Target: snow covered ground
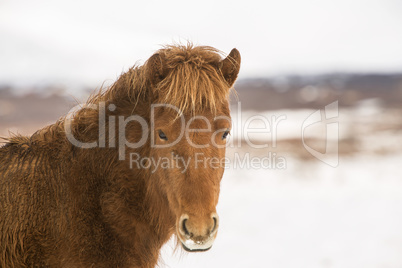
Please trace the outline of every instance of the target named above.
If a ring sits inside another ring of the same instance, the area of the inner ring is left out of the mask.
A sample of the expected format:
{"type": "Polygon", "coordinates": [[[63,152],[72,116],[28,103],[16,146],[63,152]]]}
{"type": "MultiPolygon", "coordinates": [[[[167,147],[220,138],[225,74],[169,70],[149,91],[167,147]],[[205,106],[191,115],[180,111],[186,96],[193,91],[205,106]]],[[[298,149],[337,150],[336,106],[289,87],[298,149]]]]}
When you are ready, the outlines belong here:
{"type": "Polygon", "coordinates": [[[214,245],[210,251],[203,253],[180,253],[172,254],[172,249],[175,245],[173,240],[163,248],[161,267],[250,267],[301,268],[328,267],[351,268],[362,267],[369,268],[402,267],[402,172],[400,166],[402,154],[393,154],[384,156],[366,156],[341,157],[338,168],[333,168],[318,161],[303,161],[288,158],[286,170],[227,170],[222,183],[220,202],[217,210],[220,215],[220,230],[214,245]]]}
{"type": "MultiPolygon", "coordinates": [[[[164,247],[160,267],[228,267],[321,268],[393,268],[402,267],[402,168],[402,152],[401,111],[383,109],[374,102],[348,109],[339,109],[339,163],[337,167],[332,167],[312,157],[308,158],[299,153],[294,155],[292,152],[305,150],[300,142],[302,122],[315,111],[310,110],[274,111],[259,113],[267,118],[284,114],[288,117],[278,125],[278,142],[277,153],[284,156],[286,161],[286,169],[228,168],[222,182],[218,212],[220,216],[220,230],[214,245],[210,251],[203,253],[182,253],[181,248],[173,255],[174,239],[164,247]],[[300,140],[298,147],[283,147],[281,140],[300,140]],[[344,143],[350,139],[354,142],[344,143]],[[286,148],[287,152],[281,153],[286,148]]],[[[272,136],[268,134],[255,134],[254,140],[267,140],[271,147],[264,149],[252,149],[248,147],[236,147],[228,149],[227,156],[239,152],[243,154],[249,152],[256,156],[265,155],[260,152],[272,150],[272,136]]],[[[325,137],[325,130],[318,126],[311,133],[314,138],[325,137]]],[[[243,122],[256,113],[242,112],[243,122]]],[[[255,127],[265,127],[261,122],[255,121],[255,127]]]]}

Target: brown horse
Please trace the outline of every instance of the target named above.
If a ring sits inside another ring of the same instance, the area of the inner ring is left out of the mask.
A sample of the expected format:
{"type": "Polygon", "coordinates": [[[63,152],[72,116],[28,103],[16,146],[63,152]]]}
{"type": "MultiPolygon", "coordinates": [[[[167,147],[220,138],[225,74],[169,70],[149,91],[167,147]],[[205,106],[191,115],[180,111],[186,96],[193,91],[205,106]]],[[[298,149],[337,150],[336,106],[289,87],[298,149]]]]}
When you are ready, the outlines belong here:
{"type": "Polygon", "coordinates": [[[222,163],[225,153],[225,140],[231,126],[228,99],[229,93],[237,77],[240,66],[240,54],[235,48],[224,60],[216,49],[209,47],[195,47],[191,45],[166,46],[158,51],[142,66],[132,68],[121,76],[108,90],[96,94],[78,111],[35,133],[30,137],[16,136],[7,139],[6,144],[0,148],[0,267],[153,267],[157,264],[160,249],[174,233],[186,251],[205,251],[211,247],[217,234],[219,220],[216,210],[221,180],[224,170],[222,163]]]}

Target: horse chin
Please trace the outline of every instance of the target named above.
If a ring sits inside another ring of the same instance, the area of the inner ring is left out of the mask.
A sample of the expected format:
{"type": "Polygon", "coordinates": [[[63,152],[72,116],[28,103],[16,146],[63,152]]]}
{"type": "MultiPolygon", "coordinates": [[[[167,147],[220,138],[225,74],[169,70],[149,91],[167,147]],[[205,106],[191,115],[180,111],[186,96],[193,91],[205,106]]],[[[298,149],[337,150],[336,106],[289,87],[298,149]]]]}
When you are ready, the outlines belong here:
{"type": "Polygon", "coordinates": [[[187,247],[183,242],[182,245],[183,249],[187,251],[188,252],[204,252],[209,250],[210,248],[211,250],[212,244],[210,247],[206,248],[197,248],[191,249],[187,247]]]}
{"type": "Polygon", "coordinates": [[[188,252],[203,252],[207,251],[212,247],[214,240],[214,238],[212,238],[204,242],[196,242],[190,239],[183,241],[182,239],[181,242],[183,249],[187,251],[188,252]]]}

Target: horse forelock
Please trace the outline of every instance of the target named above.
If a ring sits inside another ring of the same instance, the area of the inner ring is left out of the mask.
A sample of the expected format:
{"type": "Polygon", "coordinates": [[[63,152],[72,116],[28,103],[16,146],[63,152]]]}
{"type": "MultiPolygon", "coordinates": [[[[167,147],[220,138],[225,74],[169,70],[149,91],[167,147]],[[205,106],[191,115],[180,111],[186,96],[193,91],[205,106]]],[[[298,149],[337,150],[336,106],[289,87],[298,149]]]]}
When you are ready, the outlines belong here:
{"type": "Polygon", "coordinates": [[[191,44],[183,45],[167,46],[157,52],[164,57],[166,66],[169,70],[168,75],[156,86],[154,103],[165,103],[173,105],[179,109],[184,113],[196,114],[204,112],[207,109],[215,113],[217,108],[227,101],[230,93],[229,87],[220,72],[219,65],[221,61],[220,51],[212,47],[202,46],[195,47],[191,44]]]}

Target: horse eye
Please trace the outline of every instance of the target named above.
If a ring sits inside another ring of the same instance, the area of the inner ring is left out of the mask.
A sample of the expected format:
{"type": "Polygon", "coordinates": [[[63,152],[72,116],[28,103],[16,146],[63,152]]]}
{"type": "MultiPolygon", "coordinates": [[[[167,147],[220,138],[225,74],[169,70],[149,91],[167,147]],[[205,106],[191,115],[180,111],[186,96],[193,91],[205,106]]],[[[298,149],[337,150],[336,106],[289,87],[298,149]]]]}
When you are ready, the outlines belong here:
{"type": "Polygon", "coordinates": [[[167,141],[168,140],[167,137],[163,131],[159,130],[159,137],[162,139],[167,141]]]}
{"type": "Polygon", "coordinates": [[[223,141],[225,139],[226,139],[229,133],[229,131],[225,131],[222,136],[223,141]]]}

